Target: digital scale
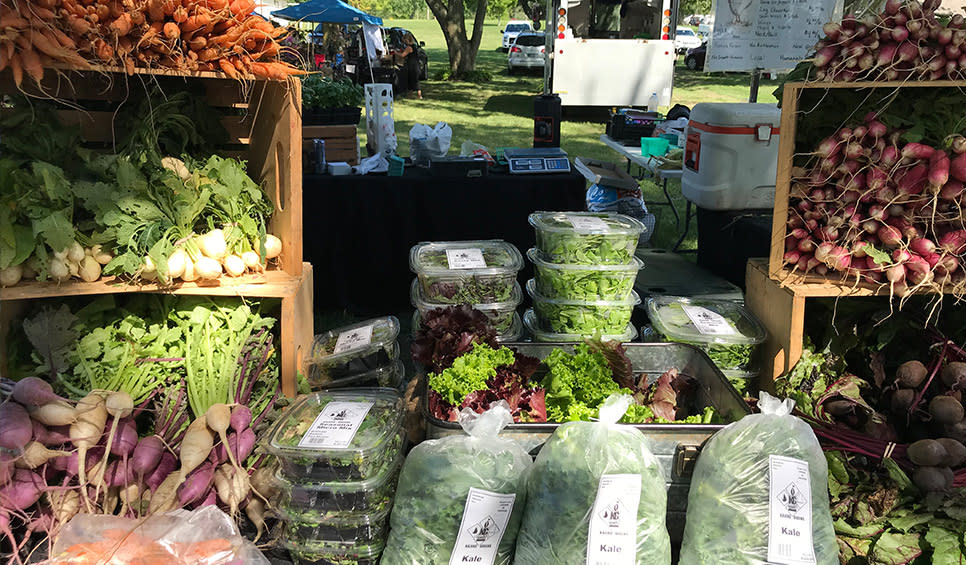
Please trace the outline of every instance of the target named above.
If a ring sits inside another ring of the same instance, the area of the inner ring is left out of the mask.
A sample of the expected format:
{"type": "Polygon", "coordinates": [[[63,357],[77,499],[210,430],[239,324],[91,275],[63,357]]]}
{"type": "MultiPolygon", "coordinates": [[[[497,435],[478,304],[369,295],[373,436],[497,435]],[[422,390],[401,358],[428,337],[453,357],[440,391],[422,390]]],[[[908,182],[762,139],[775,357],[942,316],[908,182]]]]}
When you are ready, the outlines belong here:
{"type": "Polygon", "coordinates": [[[517,174],[552,173],[568,172],[572,169],[566,152],[557,147],[544,147],[542,148],[508,148],[504,150],[504,157],[508,164],[510,173],[517,174]]]}

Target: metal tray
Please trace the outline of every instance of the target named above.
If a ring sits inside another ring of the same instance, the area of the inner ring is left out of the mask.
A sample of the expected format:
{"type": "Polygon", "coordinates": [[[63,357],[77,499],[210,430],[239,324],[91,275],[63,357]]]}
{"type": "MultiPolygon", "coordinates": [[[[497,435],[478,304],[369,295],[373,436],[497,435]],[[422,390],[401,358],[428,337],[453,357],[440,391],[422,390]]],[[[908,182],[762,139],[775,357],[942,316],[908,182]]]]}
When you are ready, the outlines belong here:
{"type": "MultiPolygon", "coordinates": [[[[691,413],[710,405],[715,408],[716,414],[726,422],[737,421],[752,411],[722,373],[700,349],[682,343],[625,343],[624,347],[636,373],[647,373],[650,380],[654,380],[667,370],[673,368],[698,380],[700,387],[691,413]]],[[[672,541],[680,541],[683,533],[688,494],[694,463],[703,443],[726,424],[635,424],[649,440],[653,452],[661,463],[668,491],[667,527],[672,541]]],[[[533,455],[560,424],[556,423],[514,423],[505,428],[501,436],[517,440],[533,455]]],[[[458,423],[439,420],[429,413],[426,393],[423,394],[422,410],[426,423],[426,438],[432,439],[463,432],[458,423]]],[[[559,348],[572,353],[575,343],[502,343],[521,353],[543,359],[553,350],[559,348]]],[[[538,378],[545,369],[542,365],[537,374],[538,378]]],[[[425,380],[425,373],[421,373],[420,378],[425,380]]]]}

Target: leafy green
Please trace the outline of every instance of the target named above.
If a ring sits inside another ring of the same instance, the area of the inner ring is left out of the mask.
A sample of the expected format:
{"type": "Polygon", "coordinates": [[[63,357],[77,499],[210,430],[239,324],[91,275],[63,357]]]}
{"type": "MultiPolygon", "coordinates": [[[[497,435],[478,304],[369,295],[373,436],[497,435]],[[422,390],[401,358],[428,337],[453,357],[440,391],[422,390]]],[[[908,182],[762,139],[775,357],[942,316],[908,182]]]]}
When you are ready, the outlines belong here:
{"type": "Polygon", "coordinates": [[[583,233],[575,230],[573,224],[566,214],[544,215],[536,221],[536,246],[546,260],[553,263],[592,265],[626,265],[632,262],[638,245],[639,233],[627,225],[625,221],[603,214],[598,216],[612,231],[608,233],[583,233]]]}
{"type": "Polygon", "coordinates": [[[702,335],[684,309],[681,302],[672,302],[658,307],[657,314],[651,319],[668,341],[691,344],[704,350],[715,364],[722,370],[743,370],[749,367],[756,345],[746,342],[755,336],[755,329],[741,314],[737,307],[715,307],[700,305],[714,311],[725,319],[735,334],[734,340],[724,335],[719,341],[729,341],[733,343],[723,343],[696,338],[702,335]]]}
{"type": "Polygon", "coordinates": [[[432,373],[428,375],[429,386],[443,397],[450,404],[459,406],[470,393],[487,389],[486,381],[496,375],[498,367],[513,364],[515,359],[512,350],[505,347],[494,349],[483,343],[476,343],[470,351],[455,359],[452,365],[438,374],[432,373]]]}
{"type": "Polygon", "coordinates": [[[360,107],[363,101],[364,91],[362,86],[347,78],[336,80],[316,74],[311,74],[302,78],[302,104],[304,109],[342,108],[347,107],[360,107]]]}
{"type": "Polygon", "coordinates": [[[554,333],[575,334],[591,336],[598,333],[610,335],[621,334],[626,330],[633,312],[633,303],[607,302],[596,304],[591,302],[584,304],[572,304],[535,300],[534,308],[539,318],[545,322],[554,333]]]}
{"type": "Polygon", "coordinates": [[[612,377],[612,372],[604,355],[599,352],[592,352],[587,344],[578,344],[572,355],[560,349],[553,350],[544,361],[549,370],[540,383],[546,390],[547,417],[549,421],[562,422],[581,420],[589,420],[598,416],[599,407],[608,396],[621,391],[621,387],[612,377]]]}
{"type": "Polygon", "coordinates": [[[631,294],[637,275],[636,265],[626,270],[603,270],[590,267],[586,269],[572,268],[554,268],[545,265],[535,264],[536,291],[548,298],[559,298],[590,301],[615,301],[626,300],[631,294]]]}

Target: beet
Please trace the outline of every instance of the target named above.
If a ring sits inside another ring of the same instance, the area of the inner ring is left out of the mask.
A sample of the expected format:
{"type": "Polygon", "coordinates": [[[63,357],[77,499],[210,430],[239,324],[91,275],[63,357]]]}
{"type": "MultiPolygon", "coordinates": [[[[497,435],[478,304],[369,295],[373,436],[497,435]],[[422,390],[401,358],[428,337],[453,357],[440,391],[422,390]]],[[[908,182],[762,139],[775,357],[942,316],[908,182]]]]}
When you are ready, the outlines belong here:
{"type": "Polygon", "coordinates": [[[952,387],[958,384],[962,386],[966,386],[966,363],[962,362],[952,362],[943,367],[940,376],[944,384],[949,387],[952,387]]]}
{"type": "Polygon", "coordinates": [[[934,421],[941,424],[955,424],[963,420],[964,412],[964,407],[960,402],[953,398],[948,396],[940,395],[933,398],[930,402],[929,407],[929,411],[932,416],[934,421]]]}
{"type": "Polygon", "coordinates": [[[936,466],[942,464],[948,456],[948,454],[944,447],[937,440],[929,439],[922,439],[908,446],[907,451],[908,458],[917,466],[936,466]]]}
{"type": "Polygon", "coordinates": [[[921,490],[927,492],[933,492],[946,490],[947,483],[951,483],[943,469],[945,469],[951,472],[948,468],[943,468],[928,466],[916,468],[912,476],[913,483],[921,490]]]}
{"type": "Polygon", "coordinates": [[[943,433],[944,437],[954,439],[962,443],[966,444],[966,422],[960,422],[956,424],[943,426],[943,433]]]}
{"type": "Polygon", "coordinates": [[[842,417],[853,413],[854,409],[854,405],[851,401],[843,399],[837,399],[828,401],[822,404],[823,409],[834,417],[842,417]]]}
{"type": "Polygon", "coordinates": [[[898,389],[893,394],[891,403],[892,411],[895,413],[900,414],[908,411],[915,399],[915,391],[912,389],[898,389]]]}
{"type": "Polygon", "coordinates": [[[946,450],[947,456],[940,464],[947,467],[956,468],[966,463],[966,445],[952,438],[940,438],[936,440],[946,450]]]}
{"type": "Polygon", "coordinates": [[[920,386],[927,376],[928,372],[927,368],[918,360],[912,360],[904,363],[899,366],[896,372],[896,380],[902,387],[911,389],[920,386]]]}

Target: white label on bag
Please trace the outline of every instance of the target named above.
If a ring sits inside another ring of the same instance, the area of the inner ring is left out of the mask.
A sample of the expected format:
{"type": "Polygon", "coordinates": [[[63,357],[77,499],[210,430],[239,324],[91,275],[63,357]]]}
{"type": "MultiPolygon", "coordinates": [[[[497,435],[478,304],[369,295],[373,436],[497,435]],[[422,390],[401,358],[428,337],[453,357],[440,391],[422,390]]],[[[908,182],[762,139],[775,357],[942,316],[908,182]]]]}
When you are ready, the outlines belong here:
{"type": "Polygon", "coordinates": [[[568,215],[567,218],[574,228],[577,233],[605,232],[610,231],[608,224],[601,218],[593,216],[586,216],[568,215]]]}
{"type": "Polygon", "coordinates": [[[467,249],[447,249],[446,253],[449,269],[455,269],[487,268],[481,249],[477,248],[469,248],[467,249]]]}
{"type": "Polygon", "coordinates": [[[373,402],[358,402],[334,401],[325,405],[308,430],[302,437],[299,443],[299,447],[330,449],[342,449],[348,447],[352,441],[359,427],[374,404],[373,402]]]}
{"type": "Polygon", "coordinates": [[[810,479],[808,462],[799,459],[773,455],[769,455],[769,513],[768,562],[778,565],[799,565],[816,563],[812,541],[812,524],[810,479]]]}
{"type": "Polygon", "coordinates": [[[339,333],[333,352],[337,354],[363,347],[371,343],[374,325],[368,325],[339,333]]]}
{"type": "Polygon", "coordinates": [[[492,565],[495,561],[500,543],[505,532],[515,502],[515,494],[501,494],[475,488],[470,488],[466,501],[457,539],[449,561],[450,565],[469,563],[484,565],[492,565]]]}
{"type": "Polygon", "coordinates": [[[686,304],[680,304],[684,311],[700,334],[707,335],[715,335],[724,336],[739,335],[736,331],[724,316],[703,307],[686,304]]]}
{"type": "Polygon", "coordinates": [[[614,474],[601,476],[589,526],[586,560],[587,565],[632,565],[636,563],[638,509],[641,491],[641,476],[637,474],[614,474]]]}

